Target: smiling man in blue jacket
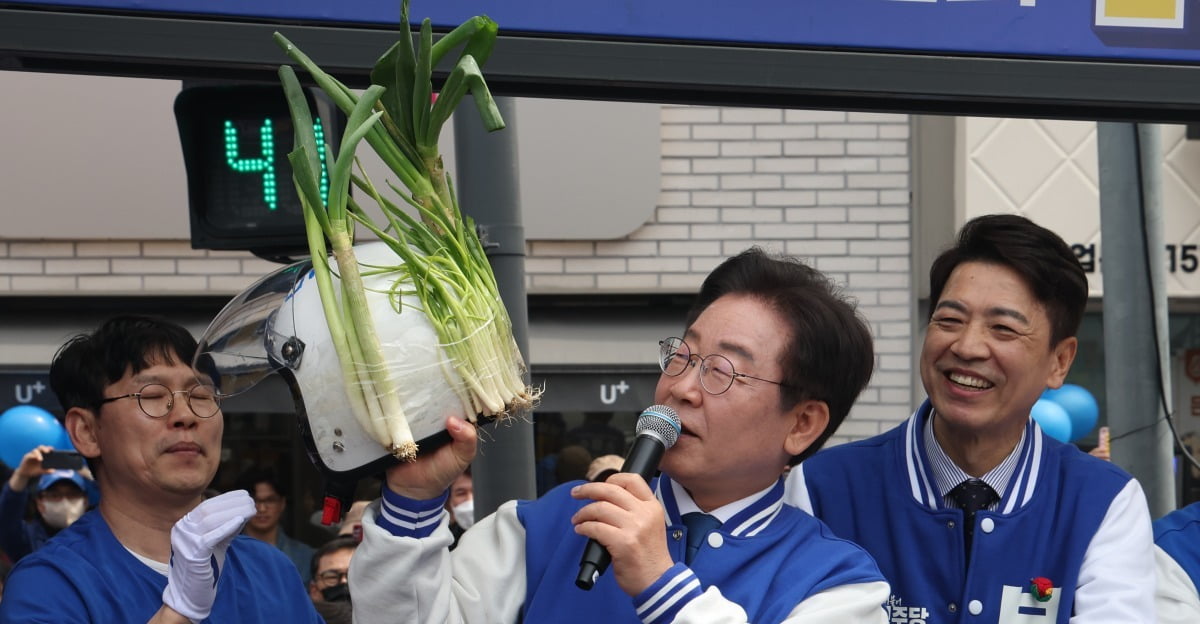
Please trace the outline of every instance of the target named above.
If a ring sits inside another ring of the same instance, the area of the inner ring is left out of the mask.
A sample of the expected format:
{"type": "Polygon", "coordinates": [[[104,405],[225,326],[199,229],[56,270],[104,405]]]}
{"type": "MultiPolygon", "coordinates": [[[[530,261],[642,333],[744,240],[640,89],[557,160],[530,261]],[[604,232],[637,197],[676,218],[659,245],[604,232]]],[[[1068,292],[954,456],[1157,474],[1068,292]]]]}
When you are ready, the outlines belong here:
{"type": "Polygon", "coordinates": [[[788,500],[825,521],[835,533],[868,549],[891,584],[890,621],[898,624],[972,622],[1007,624],[1130,623],[1153,622],[1154,574],[1149,513],[1141,486],[1120,468],[1047,437],[1029,416],[1043,390],[1061,386],[1077,352],[1076,334],[1087,299],[1087,278],[1071,250],[1056,234],[1017,215],[994,215],[975,218],[962,228],[956,244],[937,257],[930,271],[932,309],[920,360],[921,377],[929,397],[904,424],[878,437],[829,449],[805,461],[790,473],[788,500]]]}

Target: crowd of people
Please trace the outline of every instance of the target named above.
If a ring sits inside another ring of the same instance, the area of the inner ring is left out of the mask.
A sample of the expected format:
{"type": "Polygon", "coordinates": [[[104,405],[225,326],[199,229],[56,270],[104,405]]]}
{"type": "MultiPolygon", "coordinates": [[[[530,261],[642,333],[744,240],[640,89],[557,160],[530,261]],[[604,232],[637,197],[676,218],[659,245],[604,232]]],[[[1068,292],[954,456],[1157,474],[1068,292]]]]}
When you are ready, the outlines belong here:
{"type": "Polygon", "coordinates": [[[183,328],[159,319],[122,315],[64,345],[51,366],[51,386],[63,405],[65,428],[88,467],[77,471],[49,470],[40,465],[48,447],[30,449],[0,490],[0,546],[14,567],[0,590],[0,622],[182,622],[217,621],[358,622],[743,622],[925,624],[949,622],[1199,622],[1200,611],[1200,503],[1153,522],[1139,483],[1115,464],[1048,437],[1029,416],[1043,390],[1062,386],[1080,348],[1076,335],[1087,300],[1086,275],[1062,238],[1022,217],[994,214],[969,221],[930,268],[931,309],[918,364],[927,399],[901,425],[876,437],[823,449],[870,380],[876,358],[871,333],[855,303],[828,277],[798,259],[751,249],[721,262],[706,278],[677,335],[658,342],[660,376],[653,399],[678,413],[678,440],[663,454],[657,477],[620,472],[626,439],[600,415],[589,416],[544,468],[570,471],[571,479],[527,501],[510,501],[484,518],[475,513],[470,468],[477,451],[476,428],[453,416],[445,422],[450,442],[414,461],[387,468],[380,493],[353,505],[337,536],[314,549],[281,528],[289,492],[270,471],[247,473],[230,492],[207,492],[220,460],[223,419],[213,378],[190,367],[197,344],[183,328]],[[577,580],[581,554],[590,540],[602,546],[610,562],[584,584],[577,580]]]}

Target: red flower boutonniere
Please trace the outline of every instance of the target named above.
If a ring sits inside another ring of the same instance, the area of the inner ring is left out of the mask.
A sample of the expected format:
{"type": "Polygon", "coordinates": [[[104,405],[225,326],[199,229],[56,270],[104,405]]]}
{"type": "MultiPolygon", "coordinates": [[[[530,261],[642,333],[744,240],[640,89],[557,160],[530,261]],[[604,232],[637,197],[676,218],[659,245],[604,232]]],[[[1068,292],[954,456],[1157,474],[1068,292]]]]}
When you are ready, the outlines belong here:
{"type": "Polygon", "coordinates": [[[1053,591],[1053,585],[1051,581],[1044,577],[1035,577],[1030,580],[1029,588],[1035,599],[1039,602],[1046,602],[1051,599],[1053,591]]]}

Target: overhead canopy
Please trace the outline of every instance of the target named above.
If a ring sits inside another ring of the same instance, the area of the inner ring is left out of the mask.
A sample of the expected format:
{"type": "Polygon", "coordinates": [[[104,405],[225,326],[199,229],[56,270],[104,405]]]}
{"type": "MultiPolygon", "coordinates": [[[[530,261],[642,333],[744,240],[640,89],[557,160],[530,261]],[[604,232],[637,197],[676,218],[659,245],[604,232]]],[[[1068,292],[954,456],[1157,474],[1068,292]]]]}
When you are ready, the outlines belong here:
{"type": "MultiPolygon", "coordinates": [[[[442,0],[414,3],[413,17],[431,16],[437,26],[456,24],[473,13],[488,13],[502,25],[502,36],[488,67],[489,85],[498,94],[599,99],[995,115],[1169,121],[1200,119],[1200,18],[1195,3],[1173,0],[1140,3],[989,0],[962,3],[913,0],[809,0],[798,4],[751,0],[735,4],[697,1],[560,3],[549,0],[442,0]]],[[[286,59],[271,40],[271,32],[281,30],[327,69],[350,81],[363,81],[372,62],[396,39],[397,1],[353,2],[255,0],[219,4],[197,0],[73,0],[61,2],[0,3],[0,68],[169,77],[275,80],[274,71],[286,59]]]]}

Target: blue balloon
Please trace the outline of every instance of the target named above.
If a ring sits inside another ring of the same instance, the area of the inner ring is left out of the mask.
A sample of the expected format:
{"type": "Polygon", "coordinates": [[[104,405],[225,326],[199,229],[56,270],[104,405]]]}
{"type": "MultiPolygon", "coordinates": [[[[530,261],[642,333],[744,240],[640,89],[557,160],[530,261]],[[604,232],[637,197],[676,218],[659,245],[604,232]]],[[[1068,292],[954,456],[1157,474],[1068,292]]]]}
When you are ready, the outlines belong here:
{"type": "Polygon", "coordinates": [[[24,455],[39,445],[47,445],[57,447],[61,442],[65,430],[56,418],[46,410],[32,405],[18,405],[7,410],[0,414],[0,461],[14,469],[19,465],[24,455]]]}
{"type": "Polygon", "coordinates": [[[1064,384],[1061,388],[1049,390],[1042,394],[1042,399],[1053,401],[1065,409],[1071,421],[1071,432],[1070,441],[1074,442],[1087,436],[1097,424],[1099,413],[1099,406],[1093,395],[1086,389],[1080,386],[1072,384],[1064,384]]]}
{"type": "Polygon", "coordinates": [[[1031,416],[1048,436],[1064,443],[1069,442],[1071,434],[1071,420],[1065,409],[1055,402],[1040,398],[1034,405],[1031,411],[1031,416]]]}

